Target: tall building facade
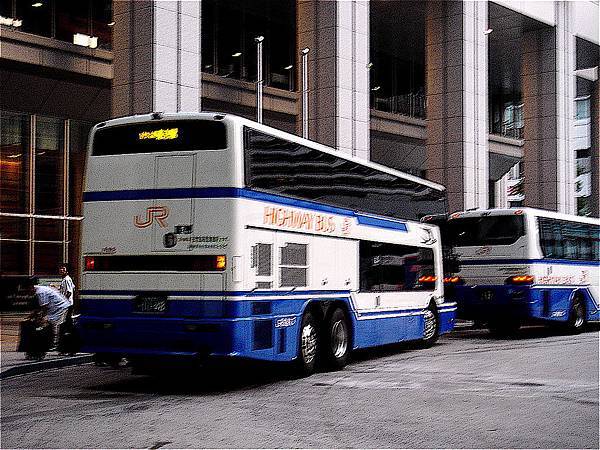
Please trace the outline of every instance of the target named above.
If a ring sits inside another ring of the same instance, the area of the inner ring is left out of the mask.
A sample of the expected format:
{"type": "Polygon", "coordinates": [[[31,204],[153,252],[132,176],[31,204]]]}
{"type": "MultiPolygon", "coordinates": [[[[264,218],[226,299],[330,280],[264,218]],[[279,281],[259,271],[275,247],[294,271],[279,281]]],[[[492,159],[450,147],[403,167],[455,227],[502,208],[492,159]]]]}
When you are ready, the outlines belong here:
{"type": "Polygon", "coordinates": [[[17,305],[20,299],[11,289],[23,276],[53,276],[58,262],[70,262],[77,273],[81,199],[87,135],[92,124],[112,117],[156,111],[221,111],[256,118],[257,49],[255,38],[263,35],[264,123],[300,135],[302,131],[302,50],[307,48],[309,138],[345,152],[436,181],[446,186],[451,210],[524,205],[598,217],[599,207],[599,106],[598,72],[599,58],[598,1],[555,2],[513,1],[251,0],[152,1],[68,0],[0,0],[0,273],[1,309],[17,305]]]}

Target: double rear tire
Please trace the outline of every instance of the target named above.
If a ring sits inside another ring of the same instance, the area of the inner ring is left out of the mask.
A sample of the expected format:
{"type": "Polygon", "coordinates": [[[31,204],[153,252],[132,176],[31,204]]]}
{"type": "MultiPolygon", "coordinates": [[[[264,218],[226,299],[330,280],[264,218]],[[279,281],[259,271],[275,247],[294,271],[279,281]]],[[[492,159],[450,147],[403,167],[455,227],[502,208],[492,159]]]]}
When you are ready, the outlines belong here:
{"type": "Polygon", "coordinates": [[[349,325],[345,312],[337,306],[323,321],[319,322],[313,313],[309,310],[304,313],[301,324],[297,364],[297,369],[300,375],[307,376],[315,372],[322,363],[327,368],[336,370],[344,367],[348,362],[351,346],[349,325]]]}

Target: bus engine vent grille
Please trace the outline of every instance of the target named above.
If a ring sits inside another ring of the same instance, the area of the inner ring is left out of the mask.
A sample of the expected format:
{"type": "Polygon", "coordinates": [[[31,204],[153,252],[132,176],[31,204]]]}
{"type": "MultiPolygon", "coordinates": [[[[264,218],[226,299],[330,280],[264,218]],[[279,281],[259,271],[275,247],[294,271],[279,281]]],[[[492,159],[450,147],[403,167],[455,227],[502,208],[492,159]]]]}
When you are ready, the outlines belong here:
{"type": "Polygon", "coordinates": [[[268,244],[258,243],[252,247],[252,260],[251,267],[256,269],[256,276],[271,276],[272,272],[272,245],[268,244]]]}
{"type": "Polygon", "coordinates": [[[273,326],[273,320],[255,320],[253,326],[253,350],[258,350],[272,348],[273,346],[273,338],[272,334],[273,326]]]}
{"type": "Polygon", "coordinates": [[[288,243],[285,247],[281,247],[281,265],[300,266],[305,266],[307,263],[307,244],[288,243]]]}
{"type": "Polygon", "coordinates": [[[307,268],[287,267],[281,267],[281,287],[303,287],[307,285],[307,268]]]}

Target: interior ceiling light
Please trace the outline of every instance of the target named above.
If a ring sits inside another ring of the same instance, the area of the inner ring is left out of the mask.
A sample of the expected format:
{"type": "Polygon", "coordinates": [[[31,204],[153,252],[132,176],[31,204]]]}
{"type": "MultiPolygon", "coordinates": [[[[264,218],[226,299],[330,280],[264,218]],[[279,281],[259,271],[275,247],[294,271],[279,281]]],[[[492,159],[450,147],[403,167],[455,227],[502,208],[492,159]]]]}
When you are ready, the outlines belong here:
{"type": "Polygon", "coordinates": [[[43,6],[43,3],[41,2],[36,2],[34,3],[30,6],[35,7],[37,7],[35,8],[43,6]]]}
{"type": "Polygon", "coordinates": [[[116,22],[112,21],[107,24],[110,28],[111,27],[115,25],[115,23],[116,22]]]}
{"type": "Polygon", "coordinates": [[[292,69],[293,65],[292,66],[291,64],[283,68],[284,70],[288,70],[292,69]]]}
{"type": "Polygon", "coordinates": [[[235,52],[237,53],[233,53],[232,56],[233,57],[239,57],[243,54],[240,52],[235,52]]]}
{"type": "Polygon", "coordinates": [[[371,89],[372,91],[376,91],[380,90],[381,87],[379,85],[377,86],[376,86],[371,89]]]}
{"type": "Polygon", "coordinates": [[[373,67],[373,63],[371,62],[370,62],[367,64],[367,68],[370,69],[373,67]]]}
{"type": "Polygon", "coordinates": [[[11,26],[17,28],[21,26],[22,24],[22,20],[0,16],[0,25],[11,26]]]}
{"type": "Polygon", "coordinates": [[[489,28],[484,31],[483,32],[484,35],[488,35],[493,32],[493,29],[491,28],[489,28]]]}

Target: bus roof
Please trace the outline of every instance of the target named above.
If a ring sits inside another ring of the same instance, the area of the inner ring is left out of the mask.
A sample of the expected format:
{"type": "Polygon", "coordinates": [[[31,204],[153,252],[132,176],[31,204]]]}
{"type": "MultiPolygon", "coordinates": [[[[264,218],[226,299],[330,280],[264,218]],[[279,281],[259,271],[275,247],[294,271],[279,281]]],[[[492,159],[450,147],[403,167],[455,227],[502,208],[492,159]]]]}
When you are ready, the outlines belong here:
{"type": "Polygon", "coordinates": [[[500,208],[462,211],[456,212],[449,215],[449,219],[489,216],[518,215],[530,215],[538,217],[545,217],[557,219],[574,221],[584,223],[596,224],[600,223],[600,219],[591,217],[579,216],[552,211],[526,207],[520,207],[516,208],[500,208]]]}
{"type": "Polygon", "coordinates": [[[117,126],[135,123],[139,123],[166,120],[223,120],[230,123],[240,125],[244,125],[280,138],[316,149],[325,153],[331,154],[336,156],[389,174],[401,178],[441,191],[445,190],[444,186],[434,182],[412,175],[366,160],[346,154],[335,149],[275,128],[241,117],[235,115],[218,112],[204,112],[198,113],[190,112],[168,113],[160,113],[153,113],[129,116],[112,119],[102,122],[93,127],[90,136],[99,128],[117,126]]]}

